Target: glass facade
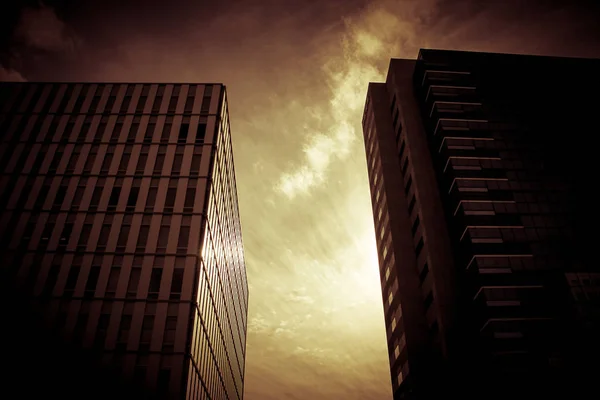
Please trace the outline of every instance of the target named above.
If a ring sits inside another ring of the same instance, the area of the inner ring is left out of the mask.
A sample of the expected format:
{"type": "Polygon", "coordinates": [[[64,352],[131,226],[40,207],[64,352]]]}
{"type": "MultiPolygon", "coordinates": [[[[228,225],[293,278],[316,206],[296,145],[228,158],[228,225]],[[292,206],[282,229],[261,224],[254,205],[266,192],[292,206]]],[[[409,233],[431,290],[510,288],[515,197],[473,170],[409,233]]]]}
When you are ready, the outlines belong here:
{"type": "Polygon", "coordinates": [[[448,388],[464,374],[495,387],[515,387],[551,379],[582,387],[585,366],[599,352],[595,337],[599,332],[600,290],[599,271],[589,257],[590,241],[584,232],[593,194],[588,190],[593,156],[575,140],[564,140],[565,132],[582,132],[596,124],[591,118],[598,101],[585,101],[584,92],[600,87],[593,71],[599,66],[598,60],[587,60],[430,50],[421,50],[418,60],[392,60],[386,84],[370,84],[363,123],[380,265],[394,398],[426,398],[428,387],[441,383],[448,388]],[[586,88],[571,83],[578,74],[590,78],[586,88]]]}
{"type": "Polygon", "coordinates": [[[163,398],[242,399],[248,294],[236,192],[225,86],[218,84],[34,83],[0,83],[0,226],[4,279],[44,312],[45,326],[65,340],[91,352],[106,366],[117,370],[125,379],[163,398]]]}

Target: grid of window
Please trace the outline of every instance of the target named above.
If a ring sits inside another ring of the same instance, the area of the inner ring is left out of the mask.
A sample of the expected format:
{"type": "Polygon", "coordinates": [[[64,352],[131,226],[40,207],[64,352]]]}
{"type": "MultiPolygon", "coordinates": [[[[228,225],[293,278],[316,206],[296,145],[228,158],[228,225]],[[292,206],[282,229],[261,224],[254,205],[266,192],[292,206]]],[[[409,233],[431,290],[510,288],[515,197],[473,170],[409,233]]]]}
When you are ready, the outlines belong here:
{"type": "MultiPolygon", "coordinates": [[[[241,398],[243,391],[243,380],[246,334],[247,288],[245,271],[243,263],[243,252],[236,197],[233,161],[226,100],[224,99],[220,131],[213,148],[214,160],[211,185],[209,191],[207,214],[208,221],[202,248],[202,265],[199,286],[200,298],[204,299],[199,305],[195,316],[188,384],[188,388],[201,387],[212,397],[214,393],[224,390],[230,398],[241,398]],[[230,268],[217,268],[224,263],[230,268]]],[[[196,398],[193,389],[188,398],[196,398]]]]}
{"type": "Polygon", "coordinates": [[[2,256],[8,260],[16,284],[33,295],[48,298],[49,315],[54,315],[52,326],[85,347],[92,347],[104,353],[103,359],[121,366],[124,374],[169,398],[242,398],[247,304],[248,295],[224,86],[218,85],[152,84],[0,84],[0,189],[2,256]],[[204,347],[191,349],[188,336],[198,343],[202,329],[204,347]],[[198,313],[207,306],[203,319],[198,313]],[[196,318],[188,320],[193,309],[196,318]]]}
{"type": "MultiPolygon", "coordinates": [[[[496,108],[502,92],[487,92],[483,96],[485,80],[496,79],[474,61],[462,67],[460,62],[450,62],[447,68],[440,67],[439,62],[428,64],[427,58],[416,68],[415,83],[434,160],[440,170],[439,185],[448,204],[448,220],[458,244],[456,252],[459,268],[468,274],[473,301],[473,316],[481,319],[482,335],[491,335],[487,350],[494,354],[501,341],[505,353],[522,351],[521,341],[507,342],[506,339],[522,338],[532,342],[541,341],[554,329],[541,329],[546,320],[560,318],[556,301],[566,301],[559,286],[543,277],[553,271],[570,270],[574,262],[559,249],[568,249],[574,236],[567,212],[568,184],[558,176],[549,177],[543,170],[543,155],[529,133],[540,128],[510,114],[511,107],[496,108]],[[497,314],[508,320],[527,316],[524,323],[500,324],[487,324],[497,314]],[[490,280],[503,282],[502,287],[484,286],[490,280]],[[505,120],[498,121],[501,114],[505,120]]],[[[561,338],[557,337],[554,343],[537,350],[541,365],[550,366],[561,338]]],[[[514,368],[511,361],[507,367],[514,368]]],[[[438,57],[432,52],[429,57],[438,57]]]]}
{"type": "MultiPolygon", "coordinates": [[[[370,85],[362,121],[385,308],[392,381],[396,392],[407,379],[407,371],[395,364],[401,354],[400,337],[392,336],[399,326],[391,311],[398,296],[393,289],[397,271],[389,261],[393,254],[385,225],[398,226],[398,221],[390,221],[387,211],[397,207],[385,195],[382,182],[386,180],[388,196],[405,197],[410,220],[402,223],[407,238],[412,236],[418,281],[405,276],[421,290],[423,311],[435,346],[445,337],[448,320],[436,312],[444,298],[438,273],[441,257],[432,253],[442,240],[431,224],[433,210],[428,169],[432,166],[441,196],[455,259],[448,262],[455,264],[460,276],[461,310],[473,322],[473,345],[481,346],[475,353],[488,363],[486,355],[493,355],[489,366],[498,370],[524,368],[533,360],[542,369],[555,367],[563,338],[548,324],[566,320],[559,310],[578,310],[570,317],[592,332],[591,314],[597,315],[597,290],[590,265],[583,265],[582,247],[576,243],[577,232],[573,228],[575,213],[568,193],[583,171],[575,171],[563,157],[562,147],[573,141],[561,140],[556,156],[546,158],[543,154],[550,130],[556,133],[571,129],[571,122],[585,118],[567,105],[577,96],[565,95],[563,100],[542,81],[531,86],[523,77],[537,65],[538,70],[563,61],[521,56],[484,55],[428,50],[423,50],[413,67],[406,60],[391,67],[384,93],[383,84],[370,85]],[[395,174],[386,146],[393,141],[397,144],[399,186],[390,174],[395,174]],[[565,108],[557,119],[547,110],[565,108]],[[412,93],[406,98],[409,78],[412,73],[412,93]],[[540,343],[533,352],[522,343],[540,343]],[[531,104],[537,104],[536,119],[531,118],[531,104]],[[386,154],[386,165],[382,165],[379,154],[386,154]],[[434,165],[424,164],[430,154],[434,165]],[[528,98],[526,103],[516,97],[528,98]],[[569,178],[565,171],[574,172],[569,178]]],[[[574,73],[575,67],[592,66],[592,60],[579,60],[572,63],[574,73]]],[[[557,85],[571,86],[566,74],[556,78],[557,85]]],[[[398,263],[410,263],[405,256],[398,263]]]]}

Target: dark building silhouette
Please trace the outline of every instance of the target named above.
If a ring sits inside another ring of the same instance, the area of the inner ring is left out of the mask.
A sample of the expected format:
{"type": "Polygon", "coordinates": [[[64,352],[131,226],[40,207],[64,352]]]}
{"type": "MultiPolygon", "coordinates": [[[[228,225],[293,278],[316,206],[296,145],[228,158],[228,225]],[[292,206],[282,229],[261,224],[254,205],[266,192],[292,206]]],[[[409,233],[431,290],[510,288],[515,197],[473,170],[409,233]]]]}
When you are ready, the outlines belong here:
{"type": "Polygon", "coordinates": [[[0,83],[0,257],[2,261],[3,323],[2,353],[5,369],[2,390],[15,391],[23,398],[57,395],[61,398],[104,398],[243,399],[248,293],[225,87],[220,84],[38,83],[0,83]]]}
{"type": "Polygon", "coordinates": [[[421,50],[417,60],[392,59],[386,82],[369,84],[363,124],[378,250],[394,399],[420,399],[449,394],[472,398],[512,398],[526,393],[540,396],[565,391],[575,397],[593,387],[599,369],[600,268],[594,254],[595,224],[596,141],[600,62],[596,60],[432,50],[421,50]]]}

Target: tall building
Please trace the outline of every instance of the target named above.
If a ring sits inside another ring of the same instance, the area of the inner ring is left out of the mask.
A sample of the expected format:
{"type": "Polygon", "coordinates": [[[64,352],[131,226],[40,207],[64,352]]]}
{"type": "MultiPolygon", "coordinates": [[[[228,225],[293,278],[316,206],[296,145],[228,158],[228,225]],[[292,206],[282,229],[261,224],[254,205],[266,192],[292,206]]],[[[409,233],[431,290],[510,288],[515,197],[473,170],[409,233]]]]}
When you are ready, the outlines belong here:
{"type": "Polygon", "coordinates": [[[589,230],[594,207],[595,146],[592,141],[599,100],[594,94],[600,89],[599,60],[432,50],[421,50],[417,60],[391,59],[386,82],[369,84],[363,122],[365,143],[378,250],[394,399],[431,398],[434,394],[451,393],[489,398],[529,390],[538,393],[581,389],[591,382],[587,374],[597,370],[600,305],[600,268],[592,256],[594,245],[589,230]]]}
{"type": "Polygon", "coordinates": [[[222,84],[37,83],[0,83],[0,258],[2,262],[2,282],[12,297],[3,304],[10,315],[4,334],[12,339],[2,341],[4,355],[12,351],[12,379],[38,384],[20,386],[23,398],[32,389],[74,398],[103,398],[124,396],[113,391],[127,387],[136,398],[203,399],[243,399],[248,293],[235,179],[226,90],[222,84]]]}

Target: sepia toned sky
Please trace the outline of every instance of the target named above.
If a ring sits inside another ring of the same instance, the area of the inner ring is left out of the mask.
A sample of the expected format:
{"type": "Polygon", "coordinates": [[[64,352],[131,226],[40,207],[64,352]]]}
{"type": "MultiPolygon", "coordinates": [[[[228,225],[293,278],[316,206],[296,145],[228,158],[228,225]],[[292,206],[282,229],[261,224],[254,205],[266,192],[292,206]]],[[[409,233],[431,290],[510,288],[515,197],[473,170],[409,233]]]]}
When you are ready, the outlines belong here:
{"type": "Polygon", "coordinates": [[[368,0],[277,0],[179,1],[158,2],[106,0],[102,2],[78,1],[16,2],[7,8],[1,26],[0,80],[223,82],[227,85],[237,181],[250,292],[245,385],[245,400],[306,399],[392,399],[377,262],[363,142],[360,125],[368,81],[383,81],[390,57],[415,58],[420,47],[590,57],[600,57],[597,6],[592,11],[593,2],[530,1],[526,7],[518,1],[368,0]]]}

